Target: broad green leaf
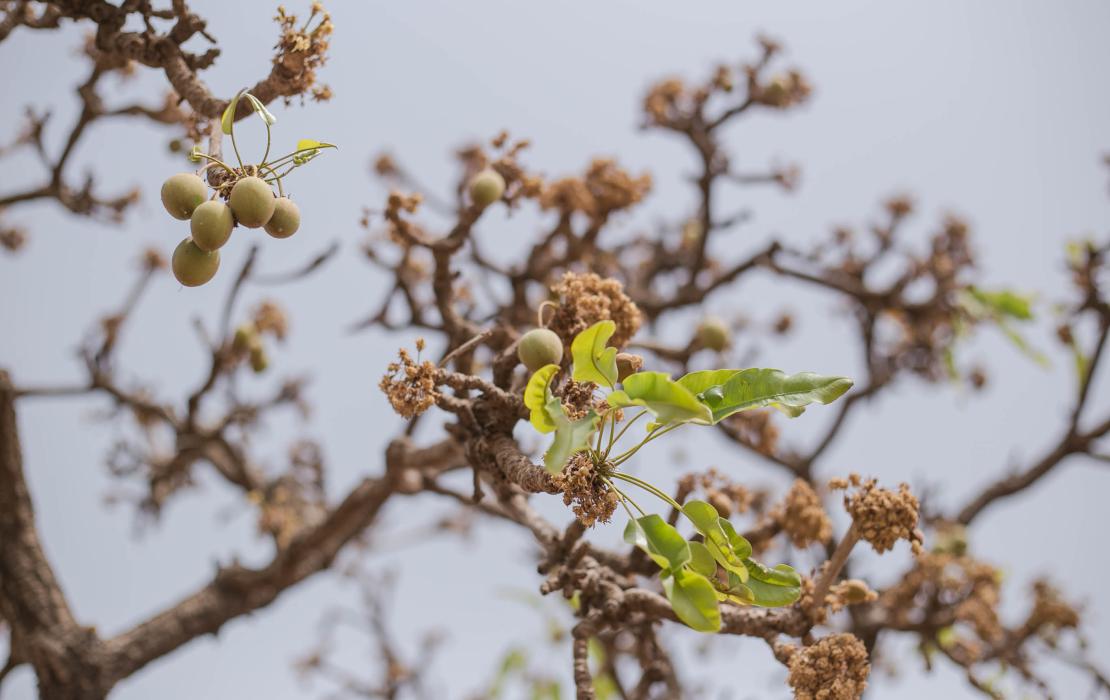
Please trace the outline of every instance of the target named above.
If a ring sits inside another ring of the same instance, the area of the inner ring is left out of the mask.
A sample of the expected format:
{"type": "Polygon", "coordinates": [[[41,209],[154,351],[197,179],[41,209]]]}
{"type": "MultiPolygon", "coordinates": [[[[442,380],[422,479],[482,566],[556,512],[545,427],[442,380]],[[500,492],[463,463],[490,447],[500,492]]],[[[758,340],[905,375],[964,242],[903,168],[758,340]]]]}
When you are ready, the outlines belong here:
{"type": "Polygon", "coordinates": [[[267,126],[271,126],[277,122],[276,118],[273,114],[269,112],[265,105],[251,93],[247,92],[243,96],[247,98],[254,111],[257,112],[267,126]]]}
{"type": "MultiPolygon", "coordinates": [[[[719,515],[716,509],[709,503],[698,500],[691,500],[683,505],[683,512],[705,539],[704,543],[713,558],[727,570],[735,573],[743,579],[747,580],[748,572],[741,557],[737,556],[733,549],[732,543],[720,523],[723,519],[719,515]]],[[[750,543],[746,550],[750,554],[750,543]]]]}
{"type": "Polygon", "coordinates": [[[801,414],[807,405],[814,403],[828,404],[843,395],[854,383],[848,378],[824,376],[809,372],[787,375],[776,369],[753,368],[741,370],[718,370],[710,372],[696,372],[679,379],[678,383],[689,389],[701,389],[695,393],[698,399],[711,409],[711,423],[716,423],[740,411],[767,406],[778,408],[793,417],[801,414]],[[723,383],[715,384],[709,382],[724,379],[723,383]]]}
{"type": "Polygon", "coordinates": [[[607,342],[615,332],[616,324],[610,320],[603,320],[593,325],[576,335],[572,342],[571,349],[573,360],[573,371],[572,378],[577,382],[590,382],[611,388],[615,385],[618,377],[616,362],[617,348],[607,347],[607,342]]]}
{"type": "Polygon", "coordinates": [[[536,371],[529,380],[524,392],[524,402],[526,407],[530,409],[530,422],[537,431],[545,434],[554,431],[557,426],[555,422],[548,414],[546,408],[550,392],[549,386],[552,379],[559,369],[559,365],[551,364],[543,367],[536,371]]]}
{"type": "Polygon", "coordinates": [[[703,370],[691,372],[675,381],[697,396],[710,389],[724,384],[734,375],[743,370],[735,369],[719,369],[715,370],[703,370]]]}
{"type": "Polygon", "coordinates": [[[712,415],[708,407],[700,402],[690,391],[673,380],[664,372],[639,372],[628,377],[622,384],[623,390],[612,392],[608,398],[610,405],[615,407],[640,406],[647,408],[656,418],[656,424],[661,425],[694,421],[708,424],[712,419],[712,415]]]}
{"type": "Polygon", "coordinates": [[[679,619],[693,629],[704,632],[716,632],[720,630],[721,620],[715,590],[709,581],[702,575],[685,569],[673,571],[673,575],[663,580],[663,587],[667,597],[679,619]]]}
{"type": "Polygon", "coordinates": [[[545,411],[555,425],[555,436],[553,442],[544,455],[545,468],[554,475],[560,473],[567,461],[573,454],[589,447],[590,439],[597,428],[600,417],[593,409],[583,418],[573,421],[566,416],[559,397],[549,396],[545,411]]]}
{"type": "Polygon", "coordinates": [[[232,134],[238,103],[245,91],[239,91],[229,103],[222,114],[221,121],[221,129],[223,134],[228,135],[232,134]]]}
{"type": "Polygon", "coordinates": [[[753,577],[744,584],[754,597],[750,603],[762,607],[780,607],[790,605],[797,601],[800,596],[801,590],[799,586],[789,586],[777,585],[758,580],[753,577]]]}
{"type": "Polygon", "coordinates": [[[1032,300],[1030,296],[1019,294],[1010,290],[989,291],[975,287],[969,287],[967,291],[978,302],[996,314],[1022,320],[1033,320],[1032,300]]]}
{"type": "Polygon", "coordinates": [[[690,541],[688,545],[690,549],[691,557],[689,565],[692,570],[707,577],[712,577],[716,575],[717,569],[717,564],[712,554],[706,545],[700,542],[690,541]]]}
{"type": "Polygon", "coordinates": [[[659,515],[651,514],[630,522],[630,528],[626,528],[625,539],[629,541],[630,533],[633,538],[631,543],[645,550],[660,567],[674,571],[679,569],[692,559],[690,545],[674,527],[670,525],[659,515]]]}
{"type": "Polygon", "coordinates": [[[802,582],[800,577],[793,568],[785,564],[780,564],[770,568],[750,558],[744,561],[753,579],[778,586],[791,586],[800,587],[802,582]]]}
{"type": "Polygon", "coordinates": [[[752,553],[752,547],[748,540],[737,532],[730,521],[722,517],[717,522],[727,537],[735,556],[741,559],[746,559],[750,557],[752,553]]]}

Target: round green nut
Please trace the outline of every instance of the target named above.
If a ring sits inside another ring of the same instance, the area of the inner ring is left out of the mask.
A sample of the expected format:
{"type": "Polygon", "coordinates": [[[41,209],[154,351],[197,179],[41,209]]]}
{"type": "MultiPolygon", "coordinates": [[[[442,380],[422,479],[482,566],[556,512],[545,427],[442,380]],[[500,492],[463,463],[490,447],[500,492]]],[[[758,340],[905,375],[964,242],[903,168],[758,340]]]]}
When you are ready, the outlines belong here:
{"type": "Polygon", "coordinates": [[[520,360],[530,372],[534,372],[543,367],[550,364],[561,364],[564,350],[562,342],[558,335],[549,329],[541,328],[529,331],[518,342],[517,353],[520,360]]]}
{"type": "Polygon", "coordinates": [[[496,171],[491,168],[486,168],[473,176],[470,181],[468,187],[471,200],[474,204],[483,208],[501,199],[505,189],[505,182],[503,177],[496,171]]]}
{"type": "Polygon", "coordinates": [[[204,181],[196,175],[191,173],[181,173],[172,176],[165,181],[161,188],[161,200],[165,208],[170,215],[179,220],[186,220],[190,218],[197,207],[206,200],[208,191],[204,181]]]}
{"type": "Polygon", "coordinates": [[[242,225],[248,228],[258,228],[264,226],[274,214],[275,208],[275,198],[269,185],[260,178],[251,176],[240,179],[232,188],[229,203],[236,220],[242,225]]]}
{"type": "Polygon", "coordinates": [[[245,322],[237,327],[233,339],[233,348],[238,351],[242,352],[246,352],[259,342],[257,328],[252,322],[245,322]]]}
{"type": "Polygon", "coordinates": [[[286,197],[280,197],[275,200],[275,206],[273,214],[264,227],[266,232],[272,237],[282,239],[290,237],[299,230],[300,220],[300,214],[299,209],[293,201],[286,197]]]}
{"type": "Polygon", "coordinates": [[[269,362],[268,356],[264,348],[260,342],[251,347],[249,357],[250,364],[252,369],[255,373],[260,373],[264,371],[268,368],[269,362]]]}
{"type": "Polygon", "coordinates": [[[230,238],[234,224],[234,220],[230,208],[221,201],[211,200],[203,203],[195,209],[190,220],[190,228],[193,241],[201,250],[208,252],[219,250],[230,238]]]}
{"type": "Polygon", "coordinates": [[[716,318],[705,318],[698,327],[696,337],[699,345],[714,351],[721,352],[728,348],[731,344],[731,335],[729,327],[722,321],[716,318]]]}
{"type": "Polygon", "coordinates": [[[630,353],[617,353],[616,360],[618,375],[618,381],[623,382],[627,377],[640,371],[644,361],[642,356],[630,353]]]}
{"type": "Polygon", "coordinates": [[[211,280],[218,270],[220,262],[220,256],[218,251],[207,252],[199,248],[191,238],[185,238],[176,248],[172,256],[171,266],[175,277],[182,285],[189,287],[201,286],[211,280]]]}

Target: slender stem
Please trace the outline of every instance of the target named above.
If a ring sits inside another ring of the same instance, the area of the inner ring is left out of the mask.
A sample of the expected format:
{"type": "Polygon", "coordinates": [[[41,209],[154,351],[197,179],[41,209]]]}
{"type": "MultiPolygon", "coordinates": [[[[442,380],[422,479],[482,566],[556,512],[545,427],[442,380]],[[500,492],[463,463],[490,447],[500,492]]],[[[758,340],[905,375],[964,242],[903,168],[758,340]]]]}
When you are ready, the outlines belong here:
{"type": "Polygon", "coordinates": [[[261,163],[265,164],[268,158],[269,153],[271,148],[271,128],[269,123],[264,121],[264,123],[266,130],[266,146],[264,154],[261,160],[261,163]]]}
{"type": "Polygon", "coordinates": [[[627,503],[631,503],[641,515],[646,515],[646,512],[636,502],[620,489],[614,485],[608,477],[602,477],[603,481],[615,492],[620,496],[622,505],[628,513],[629,517],[635,520],[635,516],[628,507],[627,503]]]}
{"type": "Polygon", "coordinates": [[[629,459],[641,448],[649,442],[673,430],[683,424],[677,423],[653,431],[639,443],[629,450],[623,453],[613,460],[613,466],[618,466],[629,459]]]}
{"type": "Polygon", "coordinates": [[[613,446],[623,437],[625,433],[635,422],[648,413],[648,411],[644,410],[628,421],[616,435],[614,439],[610,442],[609,449],[606,450],[605,457],[607,457],[613,446]]]}
{"type": "Polygon", "coordinates": [[[216,164],[222,167],[230,174],[234,175],[234,169],[230,166],[219,159],[204,153],[197,153],[196,156],[209,160],[210,164],[216,164]]]}
{"type": "Polygon", "coordinates": [[[682,506],[675,500],[657,487],[643,480],[621,472],[614,472],[609,475],[614,478],[623,480],[633,484],[663,500],[676,509],[681,511],[682,506]]]}
{"type": "Polygon", "coordinates": [[[276,182],[278,188],[279,196],[284,197],[284,194],[282,182],[282,176],[277,174],[269,165],[264,164],[259,166],[262,169],[268,170],[274,175],[274,179],[266,179],[265,181],[269,183],[272,182],[276,182]]]}
{"type": "Polygon", "coordinates": [[[234,153],[241,169],[244,165],[237,146],[234,131],[234,124],[232,124],[231,131],[230,135],[234,153]]]}
{"type": "Polygon", "coordinates": [[[824,600],[832,584],[836,579],[847,560],[852,550],[861,537],[858,529],[854,521],[842,538],[815,585],[814,589],[813,600],[818,609],[823,608],[825,604],[824,600]]]}

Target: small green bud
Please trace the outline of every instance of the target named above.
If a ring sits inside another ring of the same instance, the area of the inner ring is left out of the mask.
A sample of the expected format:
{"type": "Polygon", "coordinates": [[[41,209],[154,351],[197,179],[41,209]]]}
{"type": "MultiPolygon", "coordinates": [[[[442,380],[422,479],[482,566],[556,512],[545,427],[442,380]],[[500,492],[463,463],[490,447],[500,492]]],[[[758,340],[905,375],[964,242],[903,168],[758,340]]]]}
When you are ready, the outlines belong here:
{"type": "Polygon", "coordinates": [[[518,358],[530,372],[534,372],[543,367],[550,364],[561,364],[564,350],[562,342],[558,335],[549,329],[541,328],[529,331],[520,339],[517,349],[518,358]]]}
{"type": "Polygon", "coordinates": [[[273,215],[275,208],[275,198],[269,185],[262,179],[258,177],[245,177],[236,182],[232,188],[229,203],[237,221],[242,225],[249,228],[259,228],[266,224],[273,215]]]}
{"type": "Polygon", "coordinates": [[[185,238],[176,248],[172,256],[171,266],[175,277],[183,286],[192,287],[203,285],[212,279],[218,270],[220,262],[220,256],[218,251],[207,252],[200,249],[191,238],[185,238]]]}
{"type": "Polygon", "coordinates": [[[252,370],[256,373],[261,373],[267,369],[269,362],[267,353],[261,343],[256,343],[251,347],[250,352],[249,359],[252,370]]]}
{"type": "Polygon", "coordinates": [[[195,209],[190,220],[190,229],[194,243],[202,250],[208,252],[219,250],[229,239],[234,225],[234,221],[230,208],[221,201],[211,200],[203,203],[195,209]]]}
{"type": "Polygon", "coordinates": [[[731,333],[729,328],[722,320],[715,318],[705,318],[698,327],[696,334],[697,341],[702,347],[719,352],[723,351],[731,345],[731,333]]]}
{"type": "Polygon", "coordinates": [[[483,208],[501,199],[505,189],[505,182],[503,177],[496,171],[491,168],[486,168],[473,176],[470,181],[468,187],[471,200],[474,204],[483,208]]]}
{"type": "Polygon", "coordinates": [[[290,237],[299,229],[300,219],[299,209],[293,201],[286,197],[280,197],[275,200],[275,206],[273,214],[264,227],[266,232],[272,237],[282,239],[290,237]]]}
{"type": "Polygon", "coordinates": [[[236,328],[233,340],[233,348],[238,351],[243,352],[248,351],[258,343],[258,331],[253,323],[248,322],[240,325],[236,328]]]}
{"type": "Polygon", "coordinates": [[[175,218],[181,220],[189,219],[197,207],[206,200],[208,191],[203,179],[191,173],[181,173],[172,176],[165,181],[161,188],[161,200],[168,213],[175,218]]]}

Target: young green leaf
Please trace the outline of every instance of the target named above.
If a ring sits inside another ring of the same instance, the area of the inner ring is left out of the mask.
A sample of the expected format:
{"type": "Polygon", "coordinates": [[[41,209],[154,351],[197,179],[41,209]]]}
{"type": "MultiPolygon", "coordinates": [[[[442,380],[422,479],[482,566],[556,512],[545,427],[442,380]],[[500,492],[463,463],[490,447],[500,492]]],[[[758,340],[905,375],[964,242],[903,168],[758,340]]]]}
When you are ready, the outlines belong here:
{"type": "Polygon", "coordinates": [[[722,517],[718,519],[718,523],[728,539],[730,545],[735,556],[740,559],[746,559],[751,556],[753,550],[749,541],[737,532],[730,521],[722,517]]]}
{"type": "Polygon", "coordinates": [[[689,566],[692,570],[707,577],[712,577],[716,575],[717,569],[717,564],[712,554],[706,545],[700,542],[690,541],[688,544],[691,555],[689,566]]]}
{"type": "Polygon", "coordinates": [[[547,404],[550,397],[550,382],[559,369],[558,365],[552,364],[543,367],[536,371],[529,380],[524,392],[524,402],[526,407],[530,409],[530,422],[537,431],[545,434],[554,431],[557,426],[555,422],[547,412],[547,404]]]}
{"type": "Polygon", "coordinates": [[[612,320],[603,320],[593,325],[576,335],[571,346],[573,361],[573,380],[577,382],[590,382],[611,388],[615,385],[618,377],[616,361],[617,349],[605,346],[615,331],[616,325],[612,320]]]}
{"type": "Polygon", "coordinates": [[[1032,298],[1027,295],[1022,295],[1010,290],[989,291],[972,286],[967,289],[968,293],[977,301],[996,315],[1005,316],[1024,321],[1033,319],[1032,304],[1032,298]]]}
{"type": "Polygon", "coordinates": [[[743,370],[721,370],[691,373],[679,379],[678,384],[697,396],[711,411],[711,423],[716,423],[740,411],[767,406],[779,408],[792,417],[800,415],[810,403],[828,404],[843,395],[854,383],[849,378],[824,376],[809,372],[787,375],[776,369],[752,368],[743,370]],[[711,383],[724,379],[722,383],[711,383]]]}
{"type": "Polygon", "coordinates": [[[553,442],[544,455],[545,468],[553,474],[559,474],[569,458],[574,454],[589,447],[591,437],[596,430],[600,417],[595,411],[591,410],[583,418],[573,421],[565,415],[560,398],[549,395],[545,408],[546,413],[555,425],[555,434],[553,442]]]}
{"type": "Polygon", "coordinates": [[[248,100],[254,111],[257,112],[267,126],[271,126],[277,122],[276,117],[270,113],[263,103],[251,93],[248,92],[243,94],[248,100]]]}
{"type": "MultiPolygon", "coordinates": [[[[682,511],[705,538],[705,545],[714,559],[727,570],[733,572],[744,580],[748,579],[748,571],[742,558],[734,552],[733,545],[728,535],[721,525],[722,518],[711,504],[698,500],[690,500],[683,505],[682,511]]],[[[751,548],[747,541],[737,535],[746,547],[747,554],[751,554],[751,548]]]]}
{"type": "Polygon", "coordinates": [[[613,391],[608,398],[610,405],[616,407],[641,406],[647,408],[656,418],[656,424],[662,425],[692,421],[709,424],[712,420],[712,414],[708,406],[700,402],[690,391],[673,380],[664,372],[639,372],[628,377],[623,383],[623,390],[613,391]]]}
{"type": "Polygon", "coordinates": [[[662,568],[674,571],[679,569],[692,559],[690,545],[673,526],[669,525],[663,518],[656,514],[651,514],[635,520],[630,520],[624,535],[626,541],[642,549],[662,568]]]}
{"type": "Polygon", "coordinates": [[[744,585],[752,596],[750,603],[761,607],[779,607],[793,604],[800,596],[801,590],[800,586],[784,585],[779,585],[759,580],[752,577],[744,585]]]}
{"type": "Polygon", "coordinates": [[[245,89],[236,94],[225,109],[221,118],[221,129],[223,134],[228,135],[232,134],[238,102],[245,92],[245,89]]]}
{"type": "Polygon", "coordinates": [[[301,165],[313,159],[319,154],[321,149],[328,148],[338,148],[333,144],[310,139],[302,139],[298,141],[293,157],[293,160],[296,165],[301,165]]]}
{"type": "Polygon", "coordinates": [[[666,595],[679,619],[693,629],[703,632],[716,632],[720,630],[721,622],[716,593],[711,583],[702,575],[685,569],[681,569],[673,572],[672,576],[663,579],[663,587],[666,595]]]}
{"type": "Polygon", "coordinates": [[[779,564],[772,568],[767,567],[759,562],[749,558],[744,562],[748,569],[752,579],[779,586],[801,586],[802,582],[800,577],[793,568],[785,564],[779,564]]]}

